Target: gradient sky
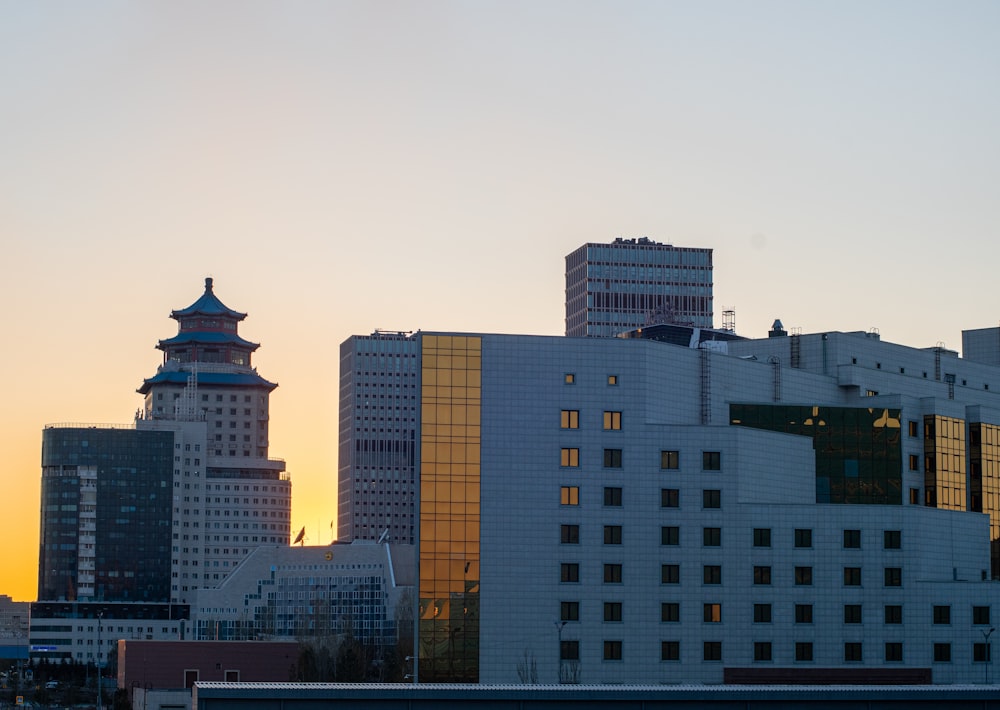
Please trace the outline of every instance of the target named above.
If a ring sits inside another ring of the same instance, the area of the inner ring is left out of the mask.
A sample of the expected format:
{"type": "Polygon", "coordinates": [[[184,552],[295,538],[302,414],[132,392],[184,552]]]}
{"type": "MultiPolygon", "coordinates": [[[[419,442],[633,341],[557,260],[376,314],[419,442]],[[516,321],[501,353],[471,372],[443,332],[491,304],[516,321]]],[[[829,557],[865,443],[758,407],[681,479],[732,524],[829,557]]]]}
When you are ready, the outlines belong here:
{"type": "Polygon", "coordinates": [[[631,2],[620,0],[269,2],[240,1],[61,2],[0,0],[0,322],[4,404],[0,412],[4,506],[0,519],[0,593],[30,601],[36,594],[41,430],[46,423],[128,423],[142,400],[135,390],[161,360],[154,343],[177,332],[167,314],[196,300],[210,274],[224,303],[249,314],[240,333],[263,345],[254,358],[261,375],[281,385],[272,396],[271,456],[285,458],[293,481],[293,530],[306,525],[310,544],[328,543],[336,509],[338,346],[346,337],[378,328],[562,334],[565,255],[582,243],[637,236],[715,250],[715,313],[734,307],[740,334],[762,337],[775,317],[804,331],[879,329],[885,341],[960,349],[962,329],[997,325],[994,282],[1000,255],[1000,2],[768,1],[631,2]]]}

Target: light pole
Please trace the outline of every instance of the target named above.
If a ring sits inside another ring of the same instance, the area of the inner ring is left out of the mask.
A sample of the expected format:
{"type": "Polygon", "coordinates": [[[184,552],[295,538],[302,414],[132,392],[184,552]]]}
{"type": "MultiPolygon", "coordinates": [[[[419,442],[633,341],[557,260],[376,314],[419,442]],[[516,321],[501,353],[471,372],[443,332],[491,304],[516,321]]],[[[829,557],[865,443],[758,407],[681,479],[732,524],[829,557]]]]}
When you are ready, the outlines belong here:
{"type": "Polygon", "coordinates": [[[990,637],[995,630],[992,626],[988,631],[980,630],[984,638],[984,651],[985,655],[984,659],[985,663],[984,668],[984,683],[989,685],[989,671],[991,663],[991,652],[990,637]]]}
{"type": "Polygon", "coordinates": [[[553,621],[557,629],[558,640],[557,659],[557,683],[562,683],[562,644],[561,635],[563,628],[567,622],[565,621],[553,621]]]}

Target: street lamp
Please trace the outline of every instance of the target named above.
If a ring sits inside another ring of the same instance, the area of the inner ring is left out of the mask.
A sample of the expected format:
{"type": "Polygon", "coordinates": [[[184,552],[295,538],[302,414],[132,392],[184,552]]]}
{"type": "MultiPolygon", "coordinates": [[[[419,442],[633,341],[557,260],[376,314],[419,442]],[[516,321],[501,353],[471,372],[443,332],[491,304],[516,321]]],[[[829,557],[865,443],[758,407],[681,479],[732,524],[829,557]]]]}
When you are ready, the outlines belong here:
{"type": "Polygon", "coordinates": [[[992,626],[988,631],[981,630],[984,640],[985,663],[984,668],[984,680],[985,684],[989,684],[989,671],[991,663],[991,652],[990,637],[995,630],[992,626]]]}

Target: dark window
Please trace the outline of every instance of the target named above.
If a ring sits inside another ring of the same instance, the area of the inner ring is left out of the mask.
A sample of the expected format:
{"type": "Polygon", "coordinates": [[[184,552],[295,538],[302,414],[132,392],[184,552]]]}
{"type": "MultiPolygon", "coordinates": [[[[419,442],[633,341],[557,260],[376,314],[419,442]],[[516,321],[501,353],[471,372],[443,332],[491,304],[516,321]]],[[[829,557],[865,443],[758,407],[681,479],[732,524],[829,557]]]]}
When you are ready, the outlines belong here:
{"type": "Polygon", "coordinates": [[[884,570],[884,586],[889,587],[896,587],[901,586],[901,568],[895,567],[886,567],[884,570]]]}
{"type": "Polygon", "coordinates": [[[664,470],[674,470],[679,469],[679,451],[673,450],[661,450],[661,459],[660,468],[664,470]]]}
{"type": "Polygon", "coordinates": [[[603,464],[605,468],[622,468],[622,449],[604,449],[604,462],[603,464]]]}
{"type": "Polygon", "coordinates": [[[679,489],[661,489],[661,507],[666,508],[679,508],[679,489]]]}
{"type": "Polygon", "coordinates": [[[914,471],[919,471],[919,456],[915,454],[910,454],[908,458],[909,460],[909,470],[914,471]]]}
{"type": "Polygon", "coordinates": [[[911,419],[908,423],[908,433],[910,437],[919,437],[919,423],[911,419]]]}
{"type": "Polygon", "coordinates": [[[795,604],[795,623],[800,624],[809,624],[813,623],[813,606],[810,604],[795,604]]]}
{"type": "Polygon", "coordinates": [[[703,621],[707,623],[721,623],[721,604],[717,603],[707,603],[703,605],[703,621]]]}
{"type": "Polygon", "coordinates": [[[861,567],[845,567],[843,571],[844,586],[861,586],[861,567]]]}
{"type": "Polygon", "coordinates": [[[795,661],[813,661],[813,644],[810,642],[795,642],[795,661]]]}
{"type": "Polygon", "coordinates": [[[950,606],[946,605],[935,605],[933,608],[933,624],[950,624],[950,606]]]}
{"type": "Polygon", "coordinates": [[[721,576],[721,566],[717,565],[703,565],[703,583],[707,585],[716,585],[722,583],[721,576]]]}
{"type": "Polygon", "coordinates": [[[983,663],[991,661],[990,643],[977,642],[973,644],[973,661],[983,663]]]}
{"type": "Polygon", "coordinates": [[[560,540],[562,544],[579,544],[579,525],[571,525],[565,524],[560,526],[560,540]]]}
{"type": "Polygon", "coordinates": [[[618,487],[604,487],[604,505],[608,507],[622,507],[622,488],[618,487]]]}
{"type": "Polygon", "coordinates": [[[707,489],[703,491],[703,508],[710,509],[721,508],[721,490],[707,489]]]}
{"type": "Polygon", "coordinates": [[[575,583],[579,582],[579,563],[561,563],[560,568],[560,581],[566,583],[575,583]]]}
{"type": "Polygon", "coordinates": [[[674,623],[680,621],[679,612],[679,603],[673,602],[665,602],[661,604],[661,622],[667,622],[674,623]]]}
{"type": "Polygon", "coordinates": [[[990,625],[990,606],[973,606],[973,624],[978,625],[990,625]]]}
{"type": "Polygon", "coordinates": [[[844,644],[844,662],[863,662],[862,646],[861,642],[848,642],[844,644]]]}
{"type": "Polygon", "coordinates": [[[666,584],[678,584],[680,574],[679,569],[681,567],[677,564],[663,564],[661,567],[661,583],[666,584]]]}
{"type": "Polygon", "coordinates": [[[795,529],[794,534],[794,546],[797,548],[807,548],[812,547],[812,529],[795,529]]]}
{"type": "Polygon", "coordinates": [[[753,533],[753,547],[771,547],[771,530],[764,528],[754,528],[753,533]]]}
{"type": "Polygon", "coordinates": [[[754,623],[770,623],[772,619],[772,609],[771,604],[765,603],[755,603],[753,609],[753,617],[754,623]]]}
{"type": "Polygon", "coordinates": [[[560,620],[565,621],[579,621],[579,602],[575,601],[562,601],[560,604],[560,620]]]}
{"type": "Polygon", "coordinates": [[[862,606],[859,604],[844,604],[844,624],[862,624],[862,606]]]}
{"type": "Polygon", "coordinates": [[[604,583],[622,583],[622,564],[604,564],[604,583]]]}
{"type": "Polygon", "coordinates": [[[901,549],[901,530],[884,530],[884,549],[901,549]]]}
{"type": "Polygon", "coordinates": [[[951,643],[934,643],[933,648],[933,658],[934,662],[951,662],[951,643]]]}
{"type": "Polygon", "coordinates": [[[722,661],[722,643],[718,641],[706,641],[703,645],[703,659],[706,661],[722,661]]]}
{"type": "Polygon", "coordinates": [[[717,451],[705,451],[703,454],[703,470],[721,470],[721,453],[717,451]]]}
{"type": "Polygon", "coordinates": [[[661,545],[679,545],[679,527],[675,526],[665,526],[661,528],[661,545]]]}
{"type": "Polygon", "coordinates": [[[604,544],[609,545],[618,545],[622,544],[622,527],[617,525],[606,525],[604,528],[604,544]]]}
{"type": "Polygon", "coordinates": [[[765,661],[772,661],[772,646],[771,642],[754,642],[754,661],[758,662],[765,661]]]}
{"type": "Polygon", "coordinates": [[[580,657],[580,652],[579,641],[575,640],[560,641],[560,659],[563,660],[577,661],[580,657]]]}
{"type": "Polygon", "coordinates": [[[853,529],[843,530],[843,548],[861,548],[861,531],[853,529]]]}
{"type": "Polygon", "coordinates": [[[771,566],[754,566],[753,575],[753,583],[756,585],[771,585],[771,566]]]}
{"type": "Polygon", "coordinates": [[[679,641],[661,641],[661,661],[678,661],[680,658],[679,645],[679,641]]]}
{"type": "Polygon", "coordinates": [[[796,566],[794,570],[794,579],[796,585],[812,585],[812,567],[806,566],[796,566]]]}
{"type": "Polygon", "coordinates": [[[603,655],[603,660],[614,660],[618,661],[622,660],[622,641],[618,640],[605,640],[603,646],[604,650],[603,655]]]}
{"type": "Polygon", "coordinates": [[[920,501],[920,493],[918,488],[909,488],[909,496],[910,504],[918,505],[920,501]]]}
{"type": "Polygon", "coordinates": [[[703,546],[721,546],[721,528],[713,527],[703,528],[703,546]]]}
{"type": "Polygon", "coordinates": [[[884,610],[884,624],[902,624],[902,616],[903,614],[901,605],[885,605],[884,610]]]}
{"type": "Polygon", "coordinates": [[[622,602],[605,602],[603,607],[604,611],[604,622],[622,622],[622,602]]]}
{"type": "Polygon", "coordinates": [[[903,662],[903,645],[899,642],[885,642],[885,662],[903,662]]]}

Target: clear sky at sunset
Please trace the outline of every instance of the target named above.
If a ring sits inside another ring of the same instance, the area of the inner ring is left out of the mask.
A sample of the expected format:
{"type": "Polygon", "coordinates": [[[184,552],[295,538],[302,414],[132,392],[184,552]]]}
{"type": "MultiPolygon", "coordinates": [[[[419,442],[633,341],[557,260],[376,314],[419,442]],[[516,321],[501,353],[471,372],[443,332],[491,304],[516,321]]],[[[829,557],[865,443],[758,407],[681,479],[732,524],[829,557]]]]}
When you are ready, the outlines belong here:
{"type": "Polygon", "coordinates": [[[262,344],[254,359],[261,375],[281,385],[272,396],[271,456],[284,458],[293,481],[292,529],[306,526],[310,544],[327,543],[336,513],[338,347],[346,337],[378,328],[562,334],[564,256],[582,243],[634,236],[715,250],[715,313],[735,307],[738,332],[762,337],[775,317],[804,331],[879,329],[885,341],[960,349],[962,329],[997,325],[996,278],[1000,247],[1000,2],[612,1],[277,1],[0,2],[0,364],[3,374],[0,593],[30,601],[36,594],[41,430],[48,423],[129,423],[142,398],[134,391],[160,364],[156,342],[177,332],[168,312],[194,302],[210,274],[224,303],[249,314],[240,334],[262,344]]]}

